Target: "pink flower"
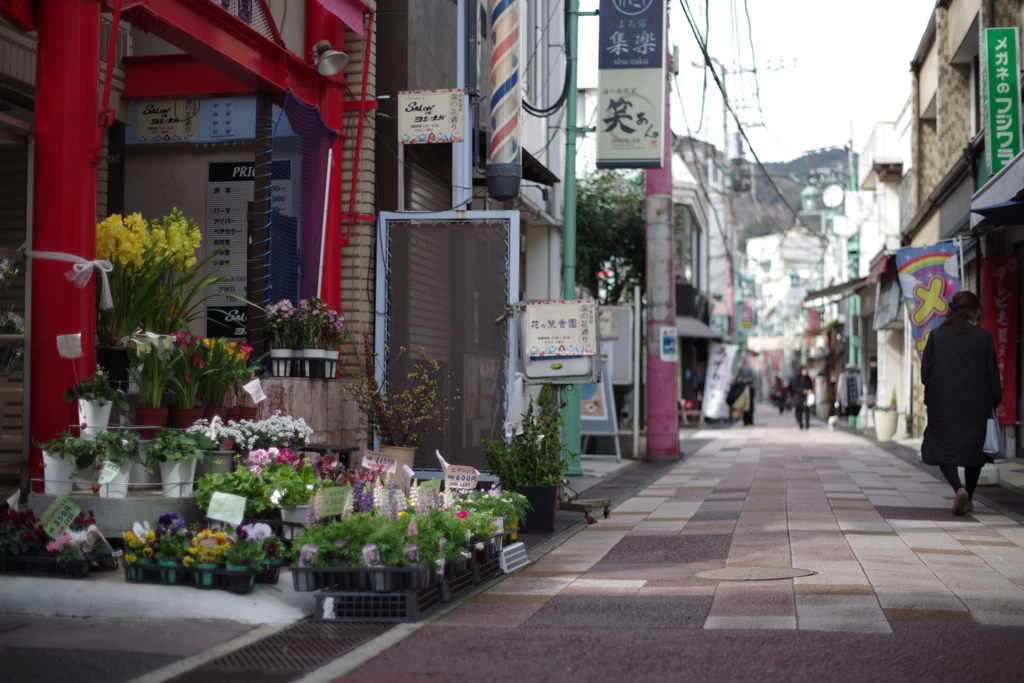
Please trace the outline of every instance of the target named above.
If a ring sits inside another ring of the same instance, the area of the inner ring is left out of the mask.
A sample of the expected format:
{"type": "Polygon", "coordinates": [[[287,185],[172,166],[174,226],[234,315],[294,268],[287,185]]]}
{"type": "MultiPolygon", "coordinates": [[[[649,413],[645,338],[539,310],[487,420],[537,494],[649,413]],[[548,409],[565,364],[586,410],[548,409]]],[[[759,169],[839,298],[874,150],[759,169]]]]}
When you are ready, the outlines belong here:
{"type": "Polygon", "coordinates": [[[459,511],[456,516],[459,518],[464,519],[468,517],[468,512],[464,511],[459,511]]]}

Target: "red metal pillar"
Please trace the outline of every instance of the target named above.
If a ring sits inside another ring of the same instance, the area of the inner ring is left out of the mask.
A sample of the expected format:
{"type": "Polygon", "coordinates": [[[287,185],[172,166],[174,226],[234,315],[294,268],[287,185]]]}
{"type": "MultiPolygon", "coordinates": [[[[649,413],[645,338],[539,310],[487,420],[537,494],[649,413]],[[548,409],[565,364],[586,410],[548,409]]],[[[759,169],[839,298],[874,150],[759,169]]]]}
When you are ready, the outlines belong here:
{"type": "MultiPolygon", "coordinates": [[[[338,310],[340,306],[341,250],[342,244],[341,225],[342,177],[344,140],[341,134],[344,128],[344,95],[341,87],[333,81],[344,82],[343,72],[330,78],[321,78],[320,95],[320,112],[325,124],[340,133],[334,144],[327,192],[326,223],[327,227],[324,238],[323,270],[321,280],[321,297],[328,307],[338,310]]],[[[326,10],[321,3],[311,0],[306,3],[305,26],[305,59],[310,63],[313,55],[313,46],[321,40],[328,40],[334,49],[343,52],[345,48],[343,24],[337,17],[326,10]]]]}
{"type": "Polygon", "coordinates": [[[670,80],[666,76],[663,168],[646,170],[647,222],[647,269],[648,307],[646,364],[647,368],[647,460],[676,460],[679,456],[677,362],[662,360],[660,352],[662,328],[675,328],[675,301],[673,193],[672,172],[672,136],[670,124],[670,80]]]}
{"type": "MultiPolygon", "coordinates": [[[[97,191],[97,166],[92,162],[98,121],[98,69],[100,54],[100,3],[95,0],[38,0],[37,17],[34,166],[32,250],[64,252],[88,259],[94,259],[97,191]]],[[[65,278],[69,263],[36,259],[32,261],[31,298],[31,364],[30,435],[37,441],[49,440],[77,419],[75,409],[61,399],[63,390],[75,383],[72,362],[58,357],[55,336],[81,332],[86,368],[93,367],[95,310],[93,286],[78,289],[65,278]]],[[[30,462],[30,477],[42,479],[41,456],[33,445],[30,462]]],[[[40,481],[32,489],[42,492],[40,481]]]]}

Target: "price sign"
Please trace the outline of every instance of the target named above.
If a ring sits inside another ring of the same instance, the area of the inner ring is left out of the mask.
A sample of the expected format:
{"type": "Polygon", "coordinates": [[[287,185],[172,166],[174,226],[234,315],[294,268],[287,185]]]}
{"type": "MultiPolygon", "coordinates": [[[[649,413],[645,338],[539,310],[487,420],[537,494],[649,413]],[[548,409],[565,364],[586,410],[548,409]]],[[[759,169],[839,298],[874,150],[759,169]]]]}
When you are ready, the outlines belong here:
{"type": "Polygon", "coordinates": [[[259,378],[257,378],[246,384],[242,388],[250,395],[255,403],[259,403],[267,398],[262,388],[259,378]]]}
{"type": "Polygon", "coordinates": [[[523,432],[522,425],[522,420],[516,420],[512,421],[504,422],[504,434],[506,439],[509,439],[523,432]]]}
{"type": "Polygon", "coordinates": [[[101,485],[110,483],[116,477],[120,470],[118,466],[106,460],[102,465],[97,481],[101,485]]]}
{"type": "Polygon", "coordinates": [[[243,519],[246,500],[244,497],[222,492],[213,492],[207,513],[207,517],[213,520],[225,522],[231,525],[236,526],[241,523],[243,519]]]}
{"type": "Polygon", "coordinates": [[[419,482],[420,495],[431,495],[432,490],[440,493],[442,481],[441,479],[430,479],[419,482]]]}
{"type": "Polygon", "coordinates": [[[319,515],[321,518],[339,515],[346,509],[347,502],[352,490],[350,486],[334,487],[324,488],[321,492],[321,504],[319,510],[319,515]]]}
{"type": "Polygon", "coordinates": [[[40,521],[44,528],[46,534],[55,540],[71,524],[81,511],[74,503],[62,496],[58,496],[46,511],[40,521]]]}
{"type": "Polygon", "coordinates": [[[449,465],[445,470],[445,484],[446,488],[455,489],[475,489],[479,477],[479,472],[473,467],[457,465],[449,465]]]}
{"type": "Polygon", "coordinates": [[[71,334],[67,335],[59,335],[56,337],[58,353],[61,358],[70,359],[80,358],[84,356],[81,343],[81,334],[71,334]]]}
{"type": "Polygon", "coordinates": [[[397,459],[387,456],[381,453],[372,451],[366,451],[363,458],[362,467],[369,469],[376,469],[388,473],[395,473],[397,470],[397,459]]]}

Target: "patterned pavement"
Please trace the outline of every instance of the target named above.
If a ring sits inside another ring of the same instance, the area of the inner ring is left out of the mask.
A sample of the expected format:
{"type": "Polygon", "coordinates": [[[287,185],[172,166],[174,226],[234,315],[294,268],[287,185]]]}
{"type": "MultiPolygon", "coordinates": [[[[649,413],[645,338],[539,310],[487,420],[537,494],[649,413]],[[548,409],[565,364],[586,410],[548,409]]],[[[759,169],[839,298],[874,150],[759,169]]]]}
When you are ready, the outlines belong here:
{"type": "MultiPolygon", "coordinates": [[[[742,637],[763,648],[778,633],[776,647],[793,650],[795,659],[774,651],[782,673],[802,659],[806,670],[856,642],[861,660],[874,649],[926,651],[934,646],[956,663],[938,669],[935,679],[971,680],[972,661],[986,646],[1001,654],[985,675],[995,676],[1024,669],[1021,647],[1000,648],[999,641],[1024,642],[1024,525],[977,502],[973,513],[957,518],[950,511],[953,495],[945,481],[887,453],[866,439],[815,424],[810,431],[797,431],[790,415],[780,416],[761,407],[754,428],[705,429],[693,436],[709,443],[611,512],[612,516],[584,529],[533,564],[422,629],[391,651],[421,652],[458,640],[468,649],[497,641],[528,643],[602,643],[601,632],[639,639],[654,648],[667,638],[681,648],[716,643],[749,659],[742,637]],[[735,582],[694,579],[690,574],[707,569],[751,566],[813,569],[814,575],[793,579],[735,582]]],[[[612,681],[612,650],[594,649],[579,664],[612,681]]],[[[398,681],[390,662],[410,660],[387,652],[363,667],[361,673],[398,681]]],[[[861,668],[882,679],[897,670],[875,661],[861,668]]],[[[430,665],[411,666],[425,675],[430,665]]]]}

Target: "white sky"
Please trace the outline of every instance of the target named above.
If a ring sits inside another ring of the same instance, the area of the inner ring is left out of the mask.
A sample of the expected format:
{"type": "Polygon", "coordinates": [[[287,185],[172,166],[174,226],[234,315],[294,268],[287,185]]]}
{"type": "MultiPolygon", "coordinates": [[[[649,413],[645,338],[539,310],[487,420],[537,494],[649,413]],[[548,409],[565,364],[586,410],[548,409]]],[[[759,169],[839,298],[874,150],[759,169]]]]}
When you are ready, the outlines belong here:
{"type": "MultiPolygon", "coordinates": [[[[763,117],[758,110],[752,74],[729,75],[725,86],[761,161],[788,161],[810,150],[847,144],[853,128],[854,150],[861,151],[877,121],[894,121],[911,90],[910,65],[936,0],[860,0],[854,3],[831,0],[748,0],[763,117]]],[[[672,129],[678,134],[687,134],[682,111],[692,131],[699,126],[703,70],[690,64],[704,62],[678,0],[669,0],[670,44],[678,45],[680,56],[678,83],[682,100],[672,88],[672,129]]],[[[711,13],[708,52],[731,70],[753,68],[744,0],[710,0],[711,13]],[[739,42],[738,60],[734,43],[739,42]],[[732,16],[736,16],[735,38],[732,16]]],[[[597,18],[580,18],[580,87],[597,87],[597,18]]],[[[709,74],[704,124],[697,136],[722,146],[722,99],[709,74]]],[[[704,1],[687,0],[703,33],[704,1]]],[[[598,0],[581,0],[581,11],[596,10],[598,0]]]]}

